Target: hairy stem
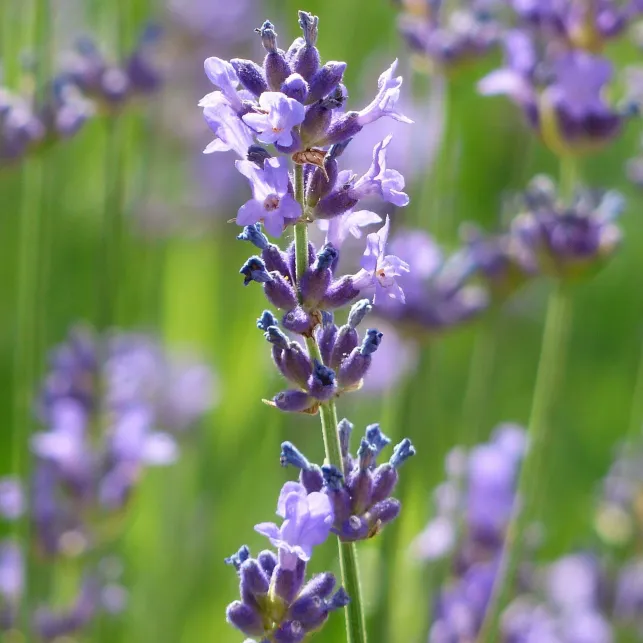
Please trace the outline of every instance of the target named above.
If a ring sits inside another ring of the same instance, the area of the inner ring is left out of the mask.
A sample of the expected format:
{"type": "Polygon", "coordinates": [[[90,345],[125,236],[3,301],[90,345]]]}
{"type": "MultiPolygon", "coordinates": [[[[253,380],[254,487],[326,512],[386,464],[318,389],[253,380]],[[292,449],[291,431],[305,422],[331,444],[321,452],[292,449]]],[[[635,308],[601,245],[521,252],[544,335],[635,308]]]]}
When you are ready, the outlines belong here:
{"type": "MultiPolygon", "coordinates": [[[[345,609],[347,643],[367,643],[367,638],[356,547],[355,543],[345,543],[338,539],[339,557],[342,583],[351,600],[345,609]]],[[[343,471],[343,462],[339,437],[337,427],[338,423],[335,400],[332,400],[321,405],[320,410],[321,425],[326,459],[327,463],[343,471]]],[[[295,225],[295,243],[296,273],[298,280],[306,270],[308,259],[308,237],[307,224],[302,222],[295,225]]],[[[304,195],[303,166],[295,165],[294,174],[295,196],[304,211],[304,195]]],[[[307,337],[306,342],[310,357],[324,363],[315,337],[307,337]]]]}

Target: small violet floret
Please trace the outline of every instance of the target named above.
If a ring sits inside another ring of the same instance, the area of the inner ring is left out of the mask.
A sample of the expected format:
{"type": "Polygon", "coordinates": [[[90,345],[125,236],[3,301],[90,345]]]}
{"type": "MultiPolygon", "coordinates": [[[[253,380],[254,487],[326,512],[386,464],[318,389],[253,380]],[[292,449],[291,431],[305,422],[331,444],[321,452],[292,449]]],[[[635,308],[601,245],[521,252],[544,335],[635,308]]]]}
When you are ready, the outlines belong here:
{"type": "Polygon", "coordinates": [[[408,264],[395,255],[386,255],[385,251],[390,225],[389,217],[387,216],[384,226],[376,233],[372,233],[367,236],[367,245],[361,261],[361,270],[353,276],[353,286],[360,290],[374,286],[375,290],[373,304],[377,303],[382,297],[388,297],[404,303],[405,299],[403,290],[397,282],[395,278],[409,272],[410,268],[408,264]]]}
{"type": "Polygon", "coordinates": [[[400,172],[387,168],[386,163],[387,148],[392,139],[391,134],[373,148],[373,160],[369,169],[364,175],[357,180],[351,191],[351,196],[359,200],[371,195],[376,195],[388,202],[400,207],[408,205],[409,201],[408,195],[403,191],[405,184],[404,178],[400,172]]]}
{"type": "MultiPolygon", "coordinates": [[[[242,108],[242,101],[237,91],[239,80],[236,72],[231,63],[216,57],[211,57],[205,60],[204,65],[205,72],[209,80],[220,89],[223,94],[235,111],[239,112],[242,108]]],[[[207,95],[200,101],[199,105],[205,107],[211,104],[215,97],[216,92],[207,95]]]]}
{"type": "Polygon", "coordinates": [[[381,74],[378,80],[378,93],[372,102],[358,113],[357,120],[361,126],[371,123],[384,116],[388,116],[405,123],[413,123],[413,121],[395,110],[395,108],[400,96],[400,88],[403,82],[402,76],[394,76],[398,62],[397,58],[386,71],[381,74]]]}
{"type": "Polygon", "coordinates": [[[274,236],[280,236],[287,222],[299,218],[302,209],[289,192],[288,160],[284,157],[265,159],[263,169],[259,168],[256,164],[250,161],[236,161],[236,168],[250,181],[254,197],[248,201],[239,209],[236,220],[237,224],[245,227],[262,221],[267,232],[274,236]]]}
{"type": "Polygon", "coordinates": [[[243,116],[244,122],[254,130],[259,133],[258,140],[263,143],[269,144],[274,143],[286,147],[290,146],[293,142],[292,128],[302,123],[305,115],[305,108],[301,103],[280,92],[263,92],[259,98],[259,108],[257,112],[252,112],[243,116]]]}
{"type": "Polygon", "coordinates": [[[280,528],[275,523],[261,523],[255,526],[256,531],[270,539],[272,545],[278,548],[280,565],[285,569],[294,569],[298,560],[308,561],[312,554],[313,547],[322,544],[328,536],[334,520],[334,512],[329,498],[326,494],[319,492],[307,493],[303,485],[295,482],[286,482],[281,491],[278,502],[277,515],[285,519],[280,528]]]}
{"type": "Polygon", "coordinates": [[[343,214],[329,219],[318,219],[317,223],[320,229],[326,232],[326,236],[325,243],[330,244],[339,249],[347,238],[349,234],[358,239],[362,237],[362,228],[382,221],[381,217],[375,213],[367,210],[353,211],[351,210],[343,214]]]}

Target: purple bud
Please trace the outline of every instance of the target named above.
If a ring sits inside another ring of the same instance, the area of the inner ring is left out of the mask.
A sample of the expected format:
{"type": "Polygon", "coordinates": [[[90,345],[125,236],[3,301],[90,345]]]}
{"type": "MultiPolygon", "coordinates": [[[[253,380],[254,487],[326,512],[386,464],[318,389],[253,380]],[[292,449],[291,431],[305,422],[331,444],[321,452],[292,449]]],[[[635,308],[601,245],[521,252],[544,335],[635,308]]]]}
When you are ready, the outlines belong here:
{"type": "Polygon", "coordinates": [[[298,621],[288,621],[281,625],[272,635],[274,643],[299,643],[304,640],[307,634],[306,630],[303,627],[298,621]]]}
{"type": "Polygon", "coordinates": [[[310,81],[319,68],[320,60],[319,52],[315,46],[318,32],[318,18],[307,12],[299,11],[299,24],[303,31],[304,41],[303,45],[299,47],[293,56],[292,61],[293,68],[295,72],[300,74],[305,80],[310,81]]]}
{"type": "Polygon", "coordinates": [[[315,209],[315,217],[322,219],[330,219],[340,215],[353,208],[359,201],[352,197],[350,191],[343,188],[343,186],[319,200],[315,209]]]}
{"type": "Polygon", "coordinates": [[[332,351],[334,346],[337,333],[337,326],[331,322],[320,327],[317,332],[317,339],[322,359],[324,363],[330,363],[332,351]]]}
{"type": "Polygon", "coordinates": [[[350,356],[351,352],[357,348],[359,339],[356,329],[348,325],[344,325],[338,331],[331,357],[328,363],[333,368],[338,369],[344,360],[350,356]]]}
{"type": "Polygon", "coordinates": [[[270,21],[265,21],[261,27],[256,30],[261,36],[264,47],[268,53],[265,58],[263,67],[265,76],[269,86],[272,91],[279,91],[282,84],[291,72],[290,68],[285,58],[284,53],[277,48],[276,32],[274,31],[274,27],[270,21]]]}
{"type": "MultiPolygon", "coordinates": [[[[372,475],[369,469],[365,467],[351,473],[348,478],[347,483],[347,487],[352,500],[352,507],[354,513],[360,514],[367,510],[372,503],[372,492],[373,482],[372,475]]],[[[367,450],[372,449],[367,444],[367,450]]]]}
{"type": "Polygon", "coordinates": [[[361,299],[352,306],[349,312],[347,325],[353,328],[355,328],[362,322],[365,317],[372,309],[372,305],[369,299],[361,299]]]}
{"type": "Polygon", "coordinates": [[[280,462],[282,466],[292,465],[300,469],[300,481],[308,493],[319,492],[323,486],[323,478],[321,470],[317,465],[311,464],[295,446],[289,442],[283,442],[280,458],[280,462]]]}
{"type": "Polygon", "coordinates": [[[242,231],[237,237],[238,240],[248,241],[254,245],[260,250],[264,250],[269,244],[268,238],[261,232],[261,223],[256,223],[256,224],[245,226],[242,231]]]}
{"type": "Polygon", "coordinates": [[[269,579],[271,578],[274,570],[277,564],[277,558],[273,551],[267,550],[263,550],[257,557],[259,564],[269,579]]]}
{"type": "Polygon", "coordinates": [[[398,481],[398,474],[396,469],[388,463],[378,467],[373,473],[373,482],[372,497],[371,501],[375,503],[379,502],[389,497],[393,491],[398,481]]]}
{"type": "Polygon", "coordinates": [[[255,596],[261,596],[268,594],[270,581],[269,578],[261,567],[258,561],[254,559],[249,559],[242,564],[239,571],[242,588],[242,594],[246,591],[255,596]]]}
{"type": "MultiPolygon", "coordinates": [[[[289,245],[287,250],[288,262],[289,268],[292,275],[296,275],[296,259],[295,246],[294,242],[289,245]]],[[[309,242],[308,247],[308,262],[306,268],[311,265],[315,261],[316,257],[316,252],[313,244],[309,242]]]]}
{"type": "Polygon", "coordinates": [[[312,103],[323,98],[335,90],[341,81],[345,70],[347,66],[345,62],[329,61],[320,68],[310,81],[308,98],[307,102],[312,103]]]}
{"type": "Polygon", "coordinates": [[[292,98],[303,104],[306,100],[308,92],[308,86],[303,77],[298,74],[292,74],[287,78],[286,78],[281,87],[281,92],[290,98],[292,98]]]}
{"type": "Polygon", "coordinates": [[[338,170],[338,164],[336,160],[327,155],[324,160],[325,175],[321,168],[316,168],[312,171],[306,186],[306,202],[309,207],[315,207],[321,198],[329,194],[333,189],[337,180],[338,170]]]}
{"type": "Polygon", "coordinates": [[[351,111],[346,113],[342,116],[333,122],[329,128],[323,141],[320,141],[320,145],[326,146],[344,142],[354,137],[363,127],[359,121],[359,116],[358,112],[351,111]]]}
{"type": "Polygon", "coordinates": [[[372,359],[370,355],[364,355],[360,349],[356,348],[341,362],[338,372],[338,381],[340,388],[347,389],[357,386],[364,378],[370,367],[372,359]]]}
{"type": "Polygon", "coordinates": [[[269,302],[276,307],[287,310],[297,306],[297,295],[291,283],[282,275],[275,271],[270,274],[271,280],[264,284],[264,292],[269,302]]]}
{"type": "Polygon", "coordinates": [[[278,564],[273,573],[274,591],[276,595],[282,599],[288,606],[298,594],[302,586],[305,572],[306,563],[299,558],[294,569],[287,569],[278,564]]]}
{"type": "Polygon", "coordinates": [[[233,59],[230,61],[237,75],[239,80],[244,87],[253,94],[258,97],[264,92],[268,91],[268,86],[264,78],[262,68],[253,61],[244,59],[233,59]]]}
{"type": "Polygon", "coordinates": [[[282,325],[289,331],[304,335],[307,335],[311,333],[317,323],[300,305],[293,308],[293,309],[286,313],[282,319],[282,325]]]}
{"type": "Polygon", "coordinates": [[[331,611],[345,607],[349,604],[351,600],[345,589],[341,586],[337,591],[332,597],[328,605],[328,606],[331,611]]]}
{"type": "Polygon", "coordinates": [[[378,523],[385,524],[392,521],[399,515],[401,508],[401,502],[394,498],[388,498],[372,506],[368,514],[371,520],[372,526],[378,523]]]}
{"type": "Polygon", "coordinates": [[[324,572],[313,577],[304,587],[301,592],[300,596],[317,596],[324,599],[329,597],[335,588],[336,582],[335,576],[330,572],[324,572]]]}
{"type": "Polygon", "coordinates": [[[375,329],[368,329],[361,346],[359,350],[363,356],[369,356],[373,354],[377,349],[381,343],[382,338],[384,334],[375,329]]]}
{"type": "Polygon", "coordinates": [[[331,267],[338,257],[338,251],[330,244],[326,244],[318,254],[315,263],[306,270],[300,281],[300,289],[304,302],[307,307],[312,309],[316,308],[323,299],[330,284],[332,277],[331,267]]]}
{"type": "Polygon", "coordinates": [[[287,615],[288,618],[301,623],[304,628],[309,631],[316,629],[328,618],[328,610],[323,600],[317,595],[306,594],[297,598],[293,603],[290,608],[287,615]]]}
{"type": "Polygon", "coordinates": [[[241,566],[244,562],[250,558],[250,551],[247,545],[243,545],[236,553],[231,556],[224,559],[224,561],[226,564],[234,566],[238,573],[241,566]]]}
{"type": "Polygon", "coordinates": [[[292,281],[292,277],[289,268],[287,255],[279,249],[279,247],[274,244],[269,244],[262,250],[262,258],[268,271],[273,272],[275,271],[279,273],[288,280],[292,281]]]}
{"type": "Polygon", "coordinates": [[[374,468],[376,464],[376,460],[378,453],[377,447],[371,444],[366,438],[362,438],[357,454],[358,458],[358,466],[360,470],[369,470],[374,468]]]}
{"type": "Polygon", "coordinates": [[[273,344],[271,354],[273,361],[282,375],[288,380],[288,376],[283,363],[284,350],[277,345],[273,344]]]}
{"type": "Polygon", "coordinates": [[[259,257],[253,256],[247,260],[240,270],[239,272],[244,275],[244,286],[246,286],[253,281],[260,283],[269,283],[272,279],[271,275],[267,272],[265,265],[259,257]]]}
{"type": "Polygon", "coordinates": [[[322,468],[325,486],[332,491],[338,491],[344,488],[344,477],[342,472],[334,465],[323,465],[322,468]]]}
{"type": "Polygon", "coordinates": [[[226,619],[232,625],[248,636],[263,636],[264,632],[263,619],[256,609],[240,601],[235,601],[228,605],[226,612],[226,619]]]}
{"type": "Polygon", "coordinates": [[[292,390],[291,389],[278,393],[273,399],[275,406],[281,410],[289,412],[302,412],[312,407],[315,402],[306,392],[298,390],[292,390]]]}
{"type": "Polygon", "coordinates": [[[288,337],[276,326],[269,326],[264,334],[264,335],[268,342],[279,348],[283,350],[288,350],[290,346],[290,341],[288,337]]]}
{"type": "Polygon", "coordinates": [[[393,454],[389,462],[396,469],[409,458],[415,455],[416,451],[411,442],[407,437],[395,446],[393,454]]]}
{"type": "Polygon", "coordinates": [[[351,516],[352,512],[352,500],[348,491],[342,484],[341,488],[335,489],[329,486],[326,487],[326,492],[333,506],[334,516],[334,524],[336,525],[341,524],[351,516]]]}
{"type": "Polygon", "coordinates": [[[337,387],[335,375],[334,371],[326,366],[315,360],[313,366],[313,371],[308,381],[308,388],[311,395],[321,401],[326,401],[332,398],[336,393],[337,387]]]}
{"type": "Polygon", "coordinates": [[[302,144],[307,148],[316,145],[317,141],[323,138],[324,135],[331,123],[332,119],[334,104],[330,105],[326,105],[324,101],[319,101],[307,108],[305,117],[301,126],[302,144]]]}
{"type": "Polygon", "coordinates": [[[342,522],[338,532],[340,539],[348,542],[367,539],[370,531],[369,523],[365,519],[355,515],[352,515],[342,522]]]}
{"type": "Polygon", "coordinates": [[[344,418],[338,422],[338,431],[342,456],[345,458],[347,458],[349,454],[350,444],[350,438],[354,427],[352,423],[345,418],[344,418]]]}
{"type": "Polygon", "coordinates": [[[287,378],[303,388],[305,388],[313,370],[311,362],[309,358],[300,345],[295,342],[291,342],[288,349],[284,351],[282,360],[283,368],[287,378]]]}

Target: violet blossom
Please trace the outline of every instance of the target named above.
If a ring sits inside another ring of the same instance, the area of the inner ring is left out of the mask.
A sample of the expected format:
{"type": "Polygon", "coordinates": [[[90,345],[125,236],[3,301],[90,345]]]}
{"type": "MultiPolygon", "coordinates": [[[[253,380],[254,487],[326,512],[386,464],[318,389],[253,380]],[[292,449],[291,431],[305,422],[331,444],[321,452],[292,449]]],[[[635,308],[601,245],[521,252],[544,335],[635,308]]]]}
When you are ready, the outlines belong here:
{"type": "Polygon", "coordinates": [[[398,257],[394,255],[385,255],[390,225],[389,217],[387,216],[383,227],[376,233],[372,233],[367,236],[367,244],[361,262],[362,269],[353,276],[353,284],[357,289],[361,290],[374,286],[375,290],[373,300],[374,304],[386,297],[405,303],[404,292],[397,282],[396,278],[411,271],[409,265],[398,257]]]}
{"type": "Polygon", "coordinates": [[[280,527],[273,523],[260,523],[254,527],[257,532],[267,537],[279,551],[279,564],[285,569],[294,569],[297,559],[308,561],[312,554],[313,547],[321,544],[327,539],[334,520],[333,508],[327,495],[318,492],[308,493],[301,484],[293,482],[286,482],[281,491],[278,502],[277,514],[285,520],[280,527]]]}
{"type": "Polygon", "coordinates": [[[241,174],[249,179],[253,192],[253,199],[249,200],[239,209],[237,217],[237,224],[244,226],[262,222],[268,232],[274,236],[280,236],[286,224],[292,220],[298,219],[301,214],[301,208],[289,191],[289,179],[286,158],[266,158],[262,169],[258,168],[256,164],[250,161],[236,161],[235,165],[241,174]]]}
{"type": "Polygon", "coordinates": [[[285,147],[289,146],[293,143],[292,128],[300,124],[304,119],[305,111],[303,105],[295,99],[290,98],[279,92],[263,92],[259,98],[259,107],[256,112],[251,112],[243,116],[243,121],[259,134],[257,138],[262,143],[273,143],[285,147]]]}

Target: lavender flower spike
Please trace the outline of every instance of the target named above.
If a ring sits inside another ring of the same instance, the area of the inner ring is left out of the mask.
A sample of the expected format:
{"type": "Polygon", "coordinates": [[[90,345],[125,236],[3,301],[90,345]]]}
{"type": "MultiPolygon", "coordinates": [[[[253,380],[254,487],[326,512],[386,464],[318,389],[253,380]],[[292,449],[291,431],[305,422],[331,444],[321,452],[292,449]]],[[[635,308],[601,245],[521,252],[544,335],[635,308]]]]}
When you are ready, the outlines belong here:
{"type": "Polygon", "coordinates": [[[326,494],[318,492],[308,494],[302,484],[292,482],[286,482],[281,491],[278,502],[277,514],[285,519],[280,529],[275,523],[260,523],[254,527],[257,532],[269,538],[272,544],[279,549],[279,563],[283,569],[295,569],[298,560],[306,561],[310,559],[313,547],[322,544],[328,536],[334,520],[334,515],[330,500],[326,494]]]}
{"type": "Polygon", "coordinates": [[[374,305],[385,296],[405,303],[404,292],[394,278],[410,272],[410,268],[408,264],[395,255],[385,255],[386,245],[391,221],[387,215],[384,226],[376,233],[372,233],[367,236],[367,245],[361,261],[362,269],[353,276],[353,286],[359,290],[374,286],[375,290],[373,301],[374,305]]]}
{"type": "Polygon", "coordinates": [[[260,113],[252,112],[243,116],[244,122],[259,133],[258,140],[263,143],[274,143],[287,148],[293,143],[292,128],[302,123],[305,115],[305,110],[303,105],[295,99],[289,98],[281,92],[263,92],[259,99],[260,113]]]}
{"type": "Polygon", "coordinates": [[[301,209],[299,205],[288,191],[289,182],[288,167],[288,160],[284,157],[265,159],[263,169],[258,168],[256,164],[250,161],[236,161],[236,166],[240,173],[249,179],[253,192],[253,199],[249,200],[239,209],[236,221],[239,225],[246,226],[262,221],[267,231],[274,236],[280,236],[287,221],[297,219],[301,213],[301,209]]]}
{"type": "Polygon", "coordinates": [[[389,116],[398,121],[411,124],[413,121],[395,110],[396,105],[400,95],[400,88],[403,82],[402,76],[393,77],[398,63],[397,58],[386,71],[381,74],[378,80],[378,92],[374,100],[366,107],[359,112],[357,118],[358,124],[362,126],[373,122],[383,116],[389,116]]]}

